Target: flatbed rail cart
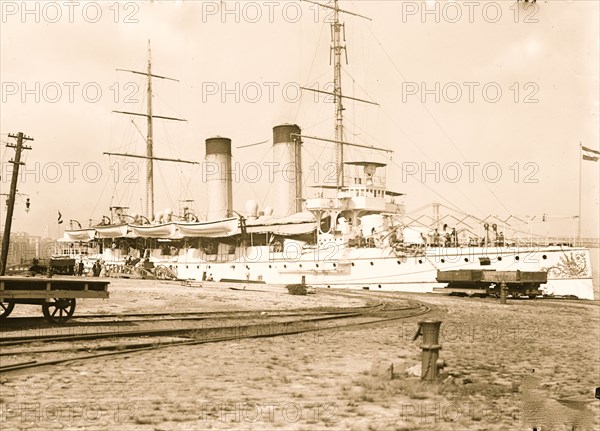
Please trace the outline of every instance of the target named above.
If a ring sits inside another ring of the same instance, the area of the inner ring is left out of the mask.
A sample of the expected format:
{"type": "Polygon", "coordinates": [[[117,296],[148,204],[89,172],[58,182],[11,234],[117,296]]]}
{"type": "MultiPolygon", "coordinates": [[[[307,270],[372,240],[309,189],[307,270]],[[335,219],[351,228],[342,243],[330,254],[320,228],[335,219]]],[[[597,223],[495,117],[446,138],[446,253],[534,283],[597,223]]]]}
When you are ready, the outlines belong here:
{"type": "Polygon", "coordinates": [[[91,278],[29,277],[0,277],[0,320],[5,319],[13,310],[15,304],[26,304],[41,305],[44,317],[51,323],[63,323],[69,320],[74,314],[77,299],[90,298],[100,298],[105,299],[109,297],[108,286],[110,282],[91,278]]]}
{"type": "Polygon", "coordinates": [[[457,270],[437,271],[437,281],[443,283],[448,283],[447,287],[433,290],[439,292],[451,292],[456,294],[479,295],[486,295],[499,296],[500,284],[505,283],[508,289],[508,294],[515,298],[528,295],[531,299],[543,293],[539,287],[547,282],[547,273],[543,271],[538,272],[512,271],[478,270],[457,270]]]}

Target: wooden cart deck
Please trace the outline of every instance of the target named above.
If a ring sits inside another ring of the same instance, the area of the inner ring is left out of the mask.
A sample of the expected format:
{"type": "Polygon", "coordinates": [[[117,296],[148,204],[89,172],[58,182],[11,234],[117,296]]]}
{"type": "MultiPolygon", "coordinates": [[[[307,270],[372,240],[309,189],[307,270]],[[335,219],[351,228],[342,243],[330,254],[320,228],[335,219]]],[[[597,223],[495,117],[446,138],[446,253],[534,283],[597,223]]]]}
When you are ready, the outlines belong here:
{"type": "Polygon", "coordinates": [[[540,285],[547,283],[547,272],[541,271],[532,272],[520,271],[472,270],[462,269],[464,270],[454,270],[442,271],[438,270],[437,275],[437,281],[443,283],[449,283],[445,288],[433,289],[437,292],[443,291],[456,293],[473,294],[498,294],[500,283],[505,283],[508,289],[508,293],[514,297],[526,295],[532,298],[543,293],[539,290],[540,285]]]}
{"type": "Polygon", "coordinates": [[[33,277],[0,277],[0,300],[9,299],[38,299],[61,298],[109,298],[108,288],[109,282],[84,278],[63,278],[55,277],[51,278],[33,277]]]}
{"type": "Polygon", "coordinates": [[[519,271],[473,270],[464,269],[462,270],[450,270],[444,271],[438,270],[437,275],[437,281],[440,282],[454,283],[458,282],[463,283],[497,283],[501,282],[519,284],[529,283],[538,284],[543,284],[547,282],[547,272],[541,271],[537,272],[519,271]]]}
{"type": "Polygon", "coordinates": [[[0,318],[6,318],[12,311],[15,304],[33,304],[41,305],[45,317],[52,323],[62,323],[69,319],[73,314],[75,307],[75,299],[80,298],[100,298],[104,299],[109,297],[108,286],[111,282],[91,278],[33,277],[6,277],[0,277],[0,318]]]}

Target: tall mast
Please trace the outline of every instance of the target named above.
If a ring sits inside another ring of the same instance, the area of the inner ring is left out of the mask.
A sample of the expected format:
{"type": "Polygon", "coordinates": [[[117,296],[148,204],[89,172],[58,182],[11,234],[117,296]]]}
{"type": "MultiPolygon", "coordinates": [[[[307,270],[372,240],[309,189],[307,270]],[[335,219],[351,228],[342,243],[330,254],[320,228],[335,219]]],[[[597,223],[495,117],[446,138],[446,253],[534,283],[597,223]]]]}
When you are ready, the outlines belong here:
{"type": "Polygon", "coordinates": [[[179,82],[177,79],[169,78],[164,76],[152,74],[150,39],[148,42],[148,63],[146,72],[124,69],[117,69],[117,71],[123,71],[146,76],[147,78],[147,113],[143,114],[139,113],[122,111],[113,111],[113,112],[122,114],[146,117],[147,121],[146,152],[146,156],[116,153],[106,153],[104,154],[115,155],[126,157],[143,158],[147,159],[146,166],[146,192],[145,215],[147,219],[152,220],[154,213],[154,191],[153,168],[154,160],[165,161],[191,163],[191,162],[176,159],[160,158],[154,157],[153,152],[153,119],[156,118],[165,120],[180,121],[188,121],[183,119],[163,116],[153,115],[152,96],[152,78],[169,80],[179,82]]]}
{"type": "Polygon", "coordinates": [[[344,51],[346,64],[348,64],[346,45],[342,45],[342,41],[345,42],[345,24],[339,22],[339,14],[343,13],[366,19],[370,21],[372,20],[365,16],[339,8],[338,0],[334,0],[334,6],[326,5],[313,0],[301,0],[326,9],[333,10],[333,21],[331,24],[331,33],[330,62],[333,53],[334,77],[334,92],[330,92],[306,87],[300,87],[304,90],[333,96],[335,105],[335,140],[324,139],[311,136],[297,135],[304,138],[332,142],[336,144],[336,149],[335,160],[337,172],[337,179],[336,183],[338,188],[344,186],[344,153],[343,149],[344,145],[362,147],[381,151],[392,152],[388,150],[371,146],[361,145],[350,143],[344,141],[343,113],[344,109],[342,99],[348,99],[374,105],[378,105],[377,103],[362,99],[343,95],[342,90],[342,78],[341,74],[342,68],[342,51],[344,51]]]}
{"type": "Polygon", "coordinates": [[[347,54],[346,47],[341,44],[342,40],[341,31],[343,27],[345,32],[344,24],[339,22],[339,14],[340,10],[338,4],[338,0],[334,0],[333,22],[331,24],[332,41],[333,45],[331,49],[333,51],[334,63],[334,98],[336,114],[335,132],[336,148],[335,160],[337,171],[337,187],[344,187],[344,154],[342,141],[344,141],[343,118],[343,110],[341,80],[341,55],[343,50],[346,54],[346,63],[347,61],[347,54]]]}
{"type": "Polygon", "coordinates": [[[148,58],[147,81],[147,139],[146,154],[148,158],[146,165],[146,208],[145,206],[146,217],[150,219],[154,213],[154,202],[153,169],[153,129],[152,106],[152,83],[151,60],[151,54],[150,41],[148,41],[148,58]]]}

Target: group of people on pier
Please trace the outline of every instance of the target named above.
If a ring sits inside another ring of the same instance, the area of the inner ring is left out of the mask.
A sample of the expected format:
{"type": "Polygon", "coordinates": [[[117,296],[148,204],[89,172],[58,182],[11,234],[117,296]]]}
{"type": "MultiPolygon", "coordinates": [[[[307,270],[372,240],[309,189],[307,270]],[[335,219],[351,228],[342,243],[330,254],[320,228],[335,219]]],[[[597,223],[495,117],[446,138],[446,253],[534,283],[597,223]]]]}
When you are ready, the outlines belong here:
{"type": "Polygon", "coordinates": [[[78,263],[76,269],[76,275],[79,276],[84,276],[84,275],[96,277],[104,276],[105,271],[105,266],[99,261],[94,262],[90,273],[85,274],[85,266],[82,258],[78,263]]]}

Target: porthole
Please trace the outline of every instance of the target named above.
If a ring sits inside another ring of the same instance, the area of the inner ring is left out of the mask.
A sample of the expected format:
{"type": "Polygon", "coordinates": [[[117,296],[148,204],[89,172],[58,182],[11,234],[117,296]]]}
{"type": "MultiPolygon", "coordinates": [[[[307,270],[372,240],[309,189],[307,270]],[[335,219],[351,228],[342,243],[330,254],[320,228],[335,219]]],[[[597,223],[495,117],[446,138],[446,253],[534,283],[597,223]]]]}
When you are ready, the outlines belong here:
{"type": "Polygon", "coordinates": [[[272,265],[271,265],[268,266],[270,270],[272,267],[272,265]]]}
{"type": "Polygon", "coordinates": [[[315,267],[318,268],[319,268],[319,264],[316,264],[315,267]]]}
{"type": "Polygon", "coordinates": [[[299,264],[299,268],[302,268],[302,264],[299,264]]]}
{"type": "Polygon", "coordinates": [[[372,267],[374,264],[374,262],[371,261],[370,264],[372,267]]]}
{"type": "Polygon", "coordinates": [[[518,261],[519,261],[520,257],[519,259],[519,256],[515,256],[515,260],[518,261]]]}
{"type": "Polygon", "coordinates": [[[441,259],[441,263],[445,263],[445,259],[441,259]]]}
{"type": "Polygon", "coordinates": [[[418,263],[421,264],[424,262],[421,260],[419,260],[418,263]]]}
{"type": "Polygon", "coordinates": [[[287,267],[286,263],[285,265],[284,263],[283,268],[286,269],[287,267]]]}
{"type": "Polygon", "coordinates": [[[397,260],[397,264],[400,265],[401,263],[401,261],[399,260],[397,260]]]}
{"type": "Polygon", "coordinates": [[[498,256],[497,260],[500,261],[502,261],[502,257],[500,256],[498,256]]]}
{"type": "Polygon", "coordinates": [[[543,260],[547,259],[547,255],[543,254],[545,255],[542,255],[542,259],[545,259],[543,260]]]}
{"type": "Polygon", "coordinates": [[[378,286],[378,288],[381,288],[382,287],[380,283],[378,286]]]}
{"type": "Polygon", "coordinates": [[[465,263],[466,262],[469,262],[469,259],[468,258],[464,258],[465,263]]]}
{"type": "Polygon", "coordinates": [[[351,262],[351,266],[355,266],[355,263],[353,262],[351,262]]]}

